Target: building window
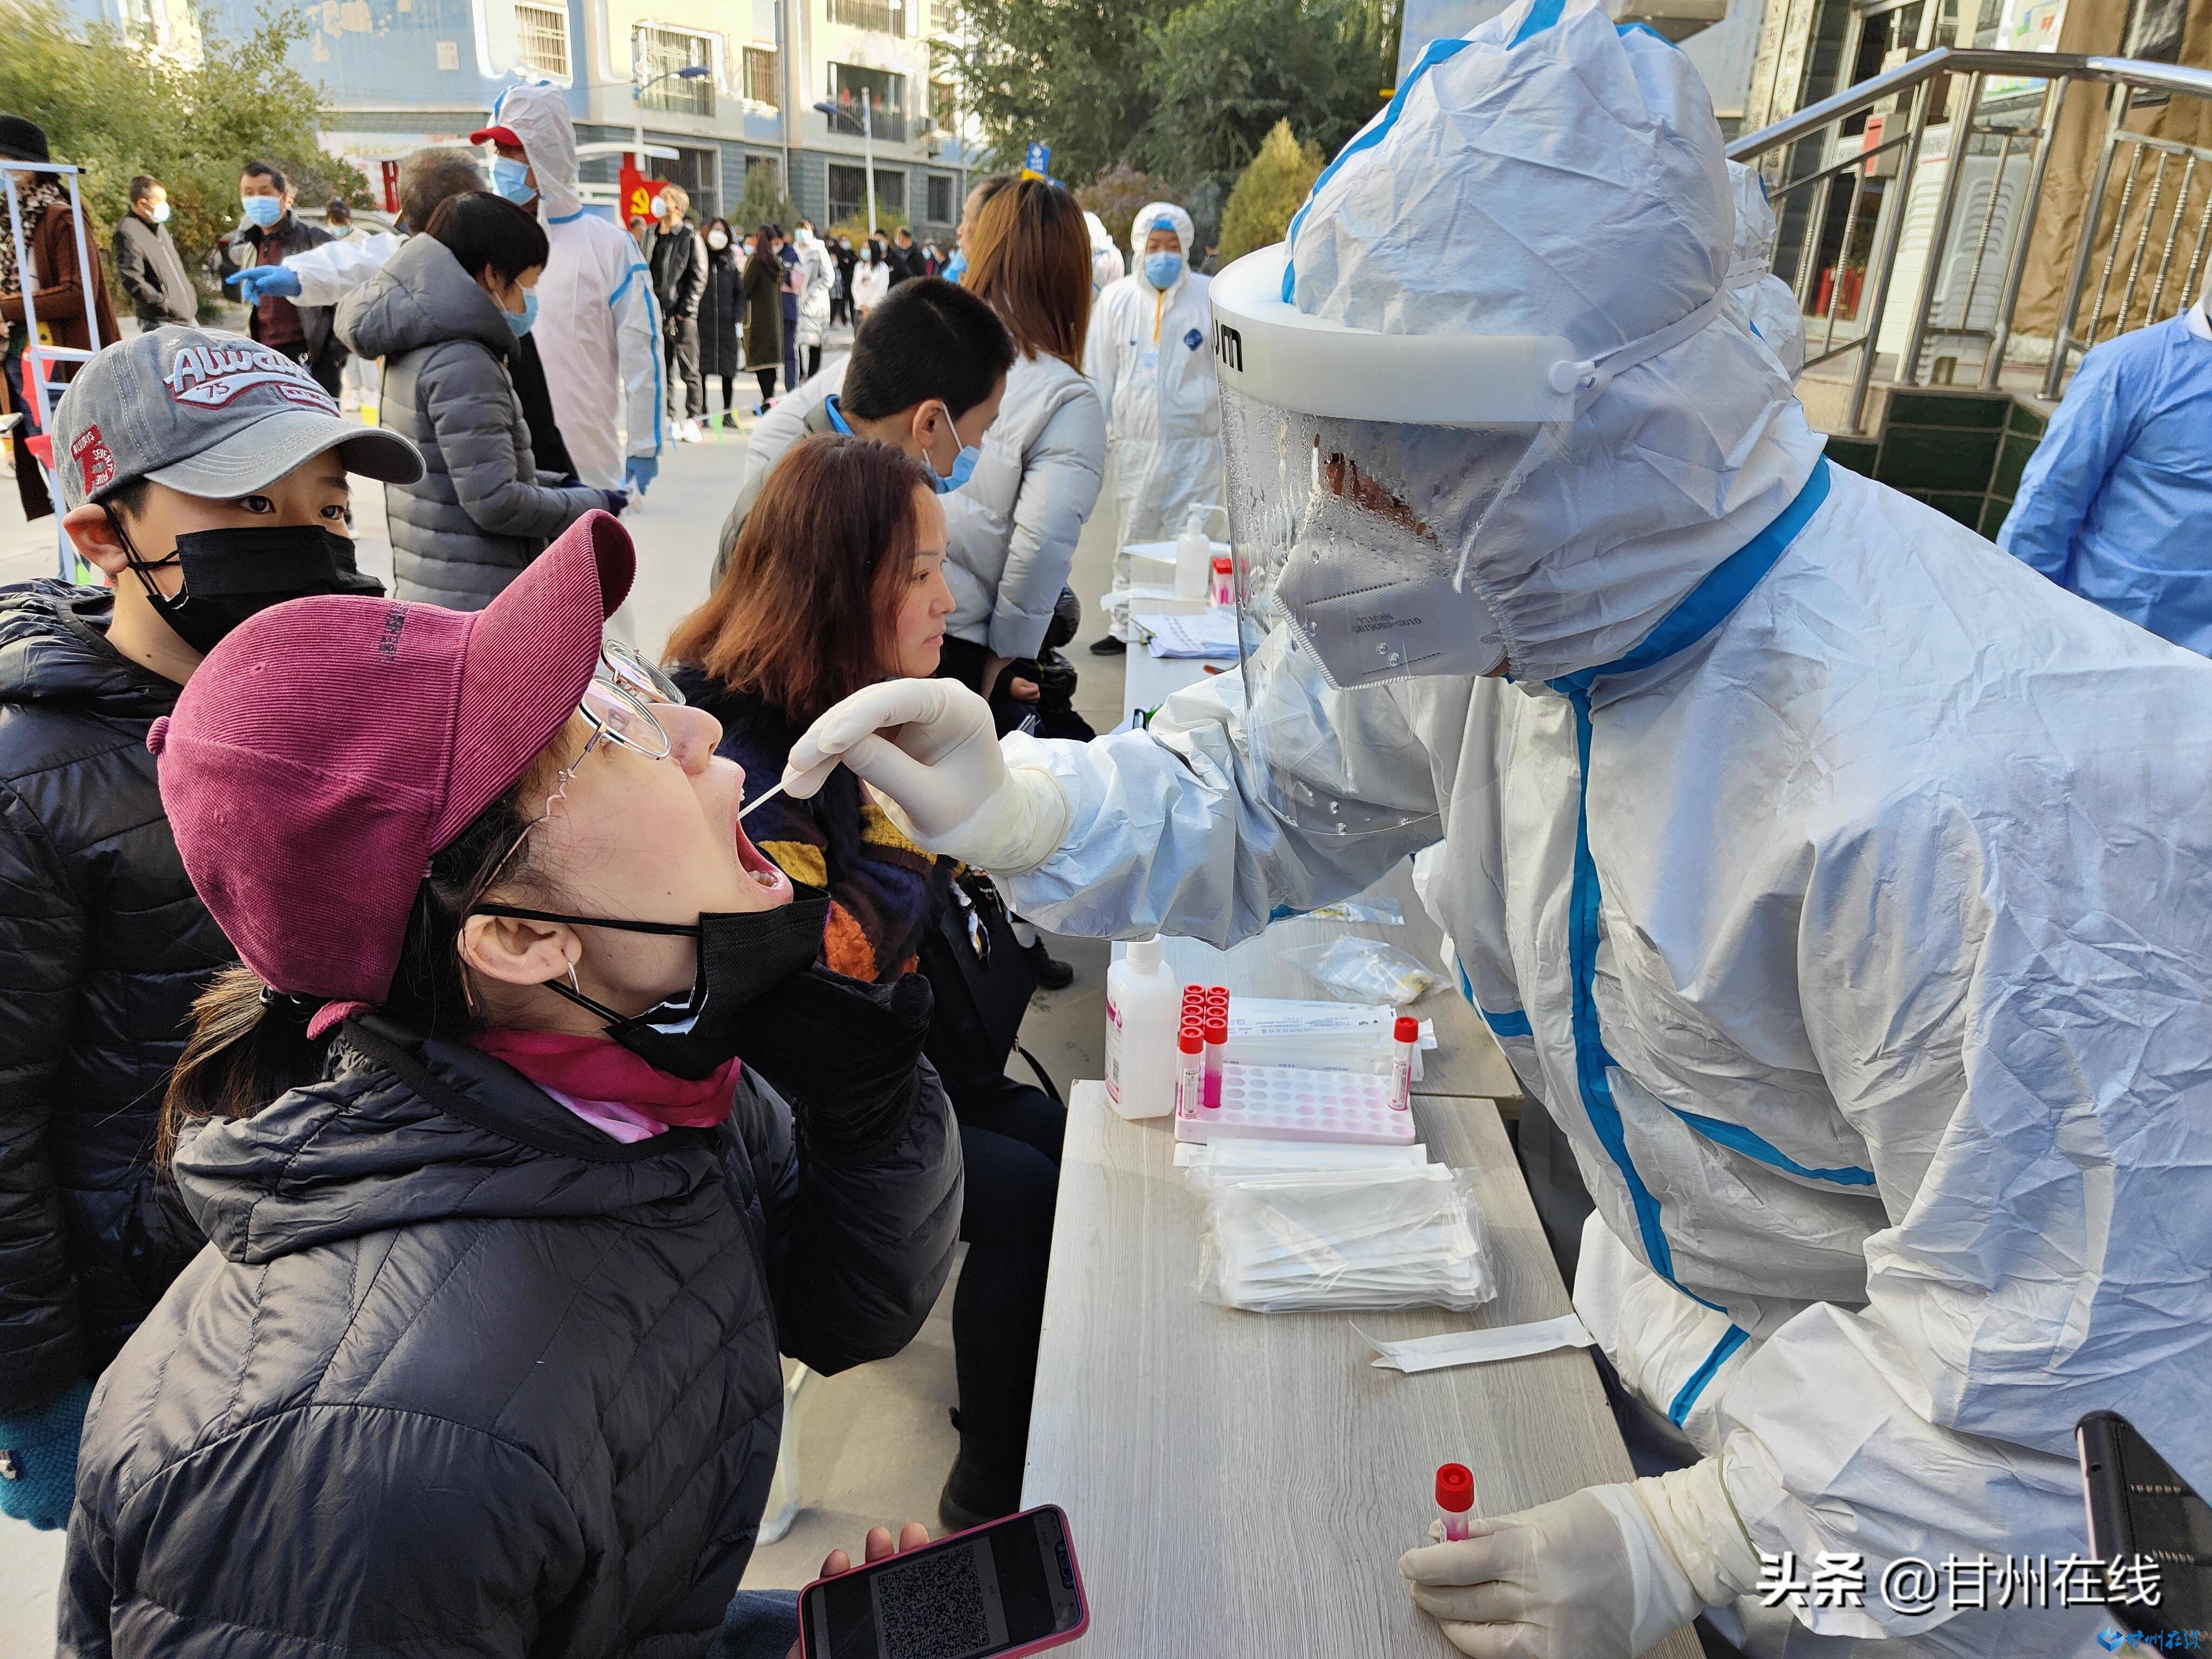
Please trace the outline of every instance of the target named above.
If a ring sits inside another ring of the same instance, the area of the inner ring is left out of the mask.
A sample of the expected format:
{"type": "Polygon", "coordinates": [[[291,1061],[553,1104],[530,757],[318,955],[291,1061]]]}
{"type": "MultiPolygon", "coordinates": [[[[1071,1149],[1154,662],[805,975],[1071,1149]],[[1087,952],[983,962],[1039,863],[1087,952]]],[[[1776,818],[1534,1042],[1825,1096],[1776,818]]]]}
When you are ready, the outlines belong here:
{"type": "Polygon", "coordinates": [[[927,179],[928,222],[942,225],[954,223],[952,179],[945,175],[932,174],[927,179]]]}
{"type": "Polygon", "coordinates": [[[744,94],[746,99],[774,106],[780,105],[779,56],[774,50],[747,46],[744,53],[744,94]]]}
{"type": "Polygon", "coordinates": [[[520,67],[553,78],[568,79],[571,74],[568,29],[568,13],[564,5],[517,3],[514,9],[520,49],[520,67]]]}
{"type": "Polygon", "coordinates": [[[957,0],[928,0],[928,12],[931,33],[941,35],[952,35],[957,32],[958,13],[957,0]]]}
{"type": "MultiPolygon", "coordinates": [[[[907,0],[827,0],[827,20],[834,24],[898,35],[904,35],[907,0]]],[[[921,0],[912,0],[913,3],[920,4],[921,0]]]]}
{"type": "Polygon", "coordinates": [[[930,126],[937,133],[949,135],[956,130],[957,109],[954,82],[943,80],[933,80],[929,83],[930,126]]]}
{"type": "Polygon", "coordinates": [[[714,42],[711,37],[647,25],[639,25],[633,35],[633,57],[637,82],[647,85],[640,101],[646,109],[708,117],[714,113],[714,76],[681,78],[675,72],[691,64],[711,68],[714,62],[714,42]]]}
{"type": "Polygon", "coordinates": [[[905,77],[889,71],[832,63],[829,65],[831,94],[840,113],[830,120],[830,131],[842,136],[860,137],[864,132],[863,108],[875,139],[901,143],[906,138],[905,77]]]}
{"type": "MultiPolygon", "coordinates": [[[[835,225],[854,221],[865,224],[867,210],[866,171],[862,167],[830,164],[828,167],[829,222],[835,225]]],[[[905,222],[905,172],[879,168],[876,172],[876,205],[878,217],[890,223],[905,222]]]]}

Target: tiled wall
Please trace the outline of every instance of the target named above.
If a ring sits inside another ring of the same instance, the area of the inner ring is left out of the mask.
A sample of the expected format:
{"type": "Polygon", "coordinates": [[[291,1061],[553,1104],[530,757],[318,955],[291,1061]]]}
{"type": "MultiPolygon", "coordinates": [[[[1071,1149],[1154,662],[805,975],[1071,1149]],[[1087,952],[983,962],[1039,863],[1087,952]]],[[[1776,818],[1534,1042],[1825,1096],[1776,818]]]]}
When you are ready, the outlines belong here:
{"type": "Polygon", "coordinates": [[[2045,418],[2006,392],[1899,390],[1889,395],[1879,439],[1830,438],[1826,451],[1832,460],[1892,486],[1993,538],[2011,506],[2023,468],[2045,430],[2045,418]]]}

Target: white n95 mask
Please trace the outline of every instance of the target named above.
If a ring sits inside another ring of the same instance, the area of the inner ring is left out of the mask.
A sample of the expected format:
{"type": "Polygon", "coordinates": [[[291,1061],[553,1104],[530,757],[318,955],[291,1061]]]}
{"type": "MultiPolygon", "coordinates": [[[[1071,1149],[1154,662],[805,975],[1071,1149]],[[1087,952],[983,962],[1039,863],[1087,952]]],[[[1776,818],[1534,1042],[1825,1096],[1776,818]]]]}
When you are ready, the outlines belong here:
{"type": "Polygon", "coordinates": [[[1316,422],[1309,452],[1309,492],[1272,596],[1274,605],[1316,659],[1331,686],[1347,689],[1415,676],[1486,675],[1506,662],[1510,637],[1479,578],[1465,581],[1469,545],[1492,507],[1516,485],[1538,442],[1537,428],[1485,429],[1379,428],[1364,422],[1316,422]]]}

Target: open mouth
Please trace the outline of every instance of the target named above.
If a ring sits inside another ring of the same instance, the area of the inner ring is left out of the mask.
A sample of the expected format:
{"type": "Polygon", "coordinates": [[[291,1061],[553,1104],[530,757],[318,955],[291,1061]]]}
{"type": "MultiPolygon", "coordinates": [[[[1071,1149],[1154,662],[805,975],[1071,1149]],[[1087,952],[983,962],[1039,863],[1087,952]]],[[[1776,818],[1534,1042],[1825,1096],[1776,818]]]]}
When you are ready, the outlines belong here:
{"type": "Polygon", "coordinates": [[[743,825],[733,817],[732,823],[735,848],[741,869],[759,886],[775,896],[778,902],[788,902],[793,896],[789,878],[751,842],[743,825]]]}

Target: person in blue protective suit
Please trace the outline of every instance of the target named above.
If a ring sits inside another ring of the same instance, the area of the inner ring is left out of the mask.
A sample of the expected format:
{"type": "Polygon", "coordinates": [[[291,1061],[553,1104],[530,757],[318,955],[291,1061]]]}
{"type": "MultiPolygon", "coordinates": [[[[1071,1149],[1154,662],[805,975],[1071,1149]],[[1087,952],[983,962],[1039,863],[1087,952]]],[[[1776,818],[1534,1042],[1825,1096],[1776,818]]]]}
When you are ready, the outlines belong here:
{"type": "Polygon", "coordinates": [[[1476,1003],[1595,1203],[1581,1237],[1576,1306],[1634,1401],[1680,1431],[1685,1467],[1477,1522],[1475,1538],[1411,1550],[1399,1567],[1464,1652],[1595,1659],[1640,1652],[1701,1613],[1753,1654],[2078,1656],[2120,1634],[2101,1607],[1894,1605],[1878,1592],[1893,1563],[2075,1555],[2087,1549],[2073,1428],[2093,1408],[2126,1415],[2200,1491],[2212,1480],[2212,675],[2172,647],[2065,596],[1942,514],[1825,461],[1781,368],[1727,286],[1735,228],[1721,137],[1697,71],[1648,30],[1617,30],[1593,0],[1522,0],[1463,41],[1439,41],[1318,182],[1285,243],[1231,265],[1212,285],[1244,652],[1241,670],[1172,697],[1149,726],[1082,744],[994,737],[985,707],[950,683],[890,682],[833,708],[792,751],[796,793],[841,760],[872,786],[920,844],[1003,875],[1013,906],[1056,930],[1127,937],[1176,930],[1224,945],[1364,887],[1432,845],[1429,891],[1476,1003]],[[1751,1590],[1779,1553],[1857,1557],[1867,1594],[1766,1608],[1751,1590]]]}
{"type": "Polygon", "coordinates": [[[1997,536],[1998,545],[2066,589],[2192,651],[2212,655],[2212,287],[2182,314],[2106,341],[2087,352],[2022,477],[2018,496],[1997,536]]]}

